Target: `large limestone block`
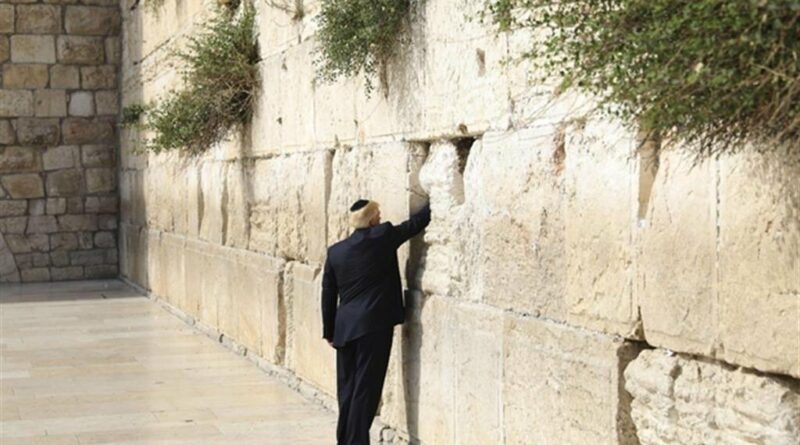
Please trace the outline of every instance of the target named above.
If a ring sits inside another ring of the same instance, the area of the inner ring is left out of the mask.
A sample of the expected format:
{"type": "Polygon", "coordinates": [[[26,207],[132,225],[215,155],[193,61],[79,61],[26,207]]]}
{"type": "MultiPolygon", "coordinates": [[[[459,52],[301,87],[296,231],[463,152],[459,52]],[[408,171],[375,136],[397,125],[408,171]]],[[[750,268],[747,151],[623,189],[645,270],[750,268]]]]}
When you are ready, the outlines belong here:
{"type": "Polygon", "coordinates": [[[294,154],[256,161],[248,180],[251,184],[253,201],[250,210],[250,235],[249,248],[280,257],[303,260],[320,263],[325,253],[326,229],[326,198],[329,192],[331,154],[326,151],[304,154],[294,154]]]}
{"type": "Polygon", "coordinates": [[[0,179],[0,183],[9,195],[15,199],[36,198],[44,196],[44,189],[42,179],[38,174],[32,173],[26,174],[4,174],[0,179]]]}
{"type": "Polygon", "coordinates": [[[225,198],[224,206],[226,215],[224,232],[225,236],[224,243],[228,246],[242,248],[247,248],[249,240],[249,220],[251,196],[252,189],[248,180],[248,174],[247,167],[242,163],[238,162],[230,165],[226,173],[225,198]]]}
{"type": "Polygon", "coordinates": [[[249,127],[253,154],[270,153],[282,153],[281,147],[282,119],[282,103],[274,98],[280,97],[280,80],[282,71],[283,59],[282,55],[278,54],[270,57],[265,57],[259,64],[260,86],[260,92],[256,97],[251,125],[249,127]]]}
{"type": "Polygon", "coordinates": [[[120,220],[128,223],[142,226],[147,224],[147,202],[145,199],[145,182],[149,172],[138,170],[123,170],[120,175],[120,220]]]}
{"type": "Polygon", "coordinates": [[[686,153],[676,150],[662,152],[660,164],[653,186],[645,223],[638,233],[640,248],[637,275],[637,290],[645,337],[648,343],[679,351],[706,354],[713,353],[716,327],[716,235],[716,167],[711,159],[694,166],[686,153]]]}
{"type": "MultiPolygon", "coordinates": [[[[415,439],[424,443],[451,445],[456,443],[456,382],[457,368],[455,352],[456,335],[464,333],[462,329],[455,330],[456,302],[451,298],[435,296],[425,297],[421,294],[406,295],[406,322],[395,330],[392,358],[389,365],[392,369],[387,377],[380,416],[382,421],[398,430],[404,438],[415,439]]],[[[477,407],[472,403],[462,399],[467,405],[459,408],[458,413],[462,415],[477,407]]],[[[475,392],[465,391],[462,397],[472,397],[485,394],[482,389],[475,392]]],[[[490,410],[493,402],[490,397],[482,409],[490,410]]],[[[485,331],[472,333],[473,338],[485,335],[485,331]]],[[[471,318],[468,312],[459,312],[462,318],[471,318]]],[[[488,317],[483,329],[489,328],[492,324],[488,317]]],[[[481,425],[491,423],[491,419],[481,419],[481,425]]],[[[468,380],[475,376],[465,372],[464,377],[468,380]]],[[[491,387],[492,383],[485,380],[481,383],[491,387]]],[[[484,434],[491,435],[491,429],[487,428],[484,434]]],[[[484,377],[490,379],[493,372],[484,377]]],[[[491,355],[491,351],[481,351],[491,355]]]]}
{"type": "Polygon", "coordinates": [[[232,259],[229,270],[230,275],[228,296],[232,305],[224,310],[230,311],[238,329],[236,338],[252,353],[261,356],[274,363],[280,363],[284,346],[284,319],[282,295],[282,273],[284,262],[280,259],[240,249],[227,248],[232,259]]]}
{"type": "Polygon", "coordinates": [[[119,33],[121,19],[118,7],[71,6],[67,6],[65,14],[65,28],[67,33],[77,35],[115,35],[119,33]]]}
{"type": "Polygon", "coordinates": [[[795,380],[770,376],[716,362],[697,360],[656,349],[643,351],[625,370],[625,387],[633,397],[631,411],[641,445],[694,444],[739,444],[796,445],[800,434],[800,383],[795,380]]]}
{"type": "Polygon", "coordinates": [[[539,319],[508,313],[505,320],[503,366],[503,390],[505,443],[509,445],[546,444],[637,444],[629,414],[629,398],[623,387],[624,382],[623,369],[638,351],[635,345],[615,338],[539,319]]]}
{"type": "Polygon", "coordinates": [[[33,116],[34,114],[34,97],[32,91],[12,90],[1,89],[0,92],[0,117],[33,116]]]}
{"type": "Polygon", "coordinates": [[[55,63],[56,59],[56,47],[54,41],[54,37],[50,35],[14,35],[10,37],[11,53],[11,61],[15,63],[55,63]]]}
{"type": "Polygon", "coordinates": [[[502,311],[486,306],[461,305],[455,308],[454,326],[455,360],[455,399],[456,415],[455,443],[465,445],[480,445],[502,443],[502,423],[503,401],[502,397],[503,379],[503,342],[499,340],[503,337],[503,315],[502,311]]]}
{"type": "MultiPolygon", "coordinates": [[[[288,315],[290,333],[287,354],[287,365],[302,378],[312,383],[334,397],[336,393],[336,370],[335,351],[322,337],[322,319],[320,303],[321,287],[321,271],[319,267],[312,267],[293,261],[287,269],[285,279],[287,284],[285,297],[287,305],[290,309],[288,315]]],[[[279,320],[269,320],[270,323],[275,323],[279,320]]]]}
{"type": "Polygon", "coordinates": [[[147,233],[146,229],[124,223],[120,225],[120,247],[121,251],[120,260],[120,270],[121,274],[133,282],[144,288],[149,288],[147,273],[148,271],[149,246],[147,233]]]}
{"type": "MultiPolygon", "coordinates": [[[[160,241],[158,253],[161,261],[161,266],[159,271],[157,287],[164,293],[159,295],[160,296],[167,299],[170,303],[188,313],[192,312],[186,301],[185,270],[185,262],[186,240],[184,237],[167,233],[163,233],[160,241]]],[[[156,290],[156,284],[151,281],[151,286],[156,290]]]]}
{"type": "Polygon", "coordinates": [[[229,289],[228,281],[230,277],[228,273],[227,263],[216,246],[205,241],[193,240],[187,240],[185,262],[187,307],[197,307],[195,311],[191,313],[207,326],[219,328],[219,302],[223,300],[229,289]]]}
{"type": "Polygon", "coordinates": [[[225,183],[225,172],[227,168],[226,164],[214,162],[207,162],[202,164],[200,178],[200,195],[202,202],[200,216],[199,235],[201,239],[217,244],[221,244],[224,238],[223,229],[224,222],[223,219],[223,199],[225,183]]]}
{"type": "Polygon", "coordinates": [[[590,120],[583,125],[563,126],[557,136],[557,145],[563,140],[563,153],[554,152],[554,157],[561,156],[563,166],[553,166],[565,178],[565,213],[564,218],[567,267],[566,300],[569,321],[588,328],[625,336],[636,336],[638,308],[633,298],[633,241],[636,211],[634,206],[636,193],[634,152],[637,142],[631,133],[620,125],[608,121],[590,120]]]}
{"type": "Polygon", "coordinates": [[[281,112],[280,116],[281,122],[281,147],[283,151],[302,149],[312,146],[315,140],[314,97],[314,81],[315,73],[313,63],[313,50],[312,41],[306,41],[287,50],[282,56],[282,62],[279,81],[280,85],[279,97],[281,112]]]}
{"type": "Polygon", "coordinates": [[[727,361],[754,367],[762,370],[789,374],[800,378],[800,189],[800,156],[775,153],[766,155],[750,154],[722,157],[720,165],[719,205],[719,318],[720,356],[727,361]]]}
{"type": "Polygon", "coordinates": [[[35,148],[31,147],[5,146],[0,149],[0,172],[4,173],[21,172],[34,172],[41,169],[42,162],[40,159],[39,151],[35,148]]]}
{"type": "Polygon", "coordinates": [[[557,174],[553,159],[555,126],[543,126],[506,133],[487,133],[480,144],[476,143],[470,151],[464,175],[465,191],[464,217],[467,222],[460,238],[465,244],[463,258],[475,264],[461,275],[467,277],[467,289],[477,288],[478,297],[493,305],[557,319],[565,318],[564,296],[566,281],[566,261],[564,255],[564,231],[562,178],[557,174]]]}
{"type": "Polygon", "coordinates": [[[16,7],[17,19],[16,32],[22,34],[56,34],[60,32],[61,24],[61,7],[54,5],[20,5],[16,7]]]}

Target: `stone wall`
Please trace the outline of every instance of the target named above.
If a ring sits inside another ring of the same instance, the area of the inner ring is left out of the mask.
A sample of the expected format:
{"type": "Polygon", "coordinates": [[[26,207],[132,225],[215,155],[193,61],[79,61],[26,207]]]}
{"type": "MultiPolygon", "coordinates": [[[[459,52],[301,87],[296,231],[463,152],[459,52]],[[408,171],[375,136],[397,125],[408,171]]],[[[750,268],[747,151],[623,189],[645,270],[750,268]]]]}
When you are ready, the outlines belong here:
{"type": "Polygon", "coordinates": [[[117,79],[119,70],[121,18],[116,0],[83,0],[79,1],[3,0],[0,4],[0,249],[0,283],[115,277],[118,273],[117,228],[118,200],[116,170],[118,95],[117,79]]]}
{"type": "MultiPolygon", "coordinates": [[[[381,201],[383,218],[398,224],[429,198],[433,220],[424,234],[401,248],[408,320],[398,327],[380,414],[386,441],[432,444],[567,444],[708,443],[714,437],[725,443],[779,443],[796,435],[800,408],[796,404],[800,374],[800,159],[795,155],[758,155],[751,150],[693,164],[679,148],[659,152],[627,127],[585,113],[593,105],[587,97],[557,93],[556,83],[532,84],[532,67],[502,62],[525,49],[529,35],[499,35],[473,19],[482,2],[459,0],[426,0],[405,34],[410,43],[389,63],[379,92],[366,98],[360,78],[322,85],[314,80],[313,56],[318,0],[256,2],[260,34],[262,90],[252,124],[201,156],[132,153],[143,135],[128,129],[121,134],[121,273],[199,322],[332,396],[335,391],[334,351],[321,339],[320,284],[326,246],[347,235],[346,208],[360,196],[381,201]],[[705,417],[704,429],[689,433],[696,411],[708,408],[724,418],[705,417]],[[784,422],[746,411],[752,400],[763,413],[776,413],[784,422]],[[668,350],[682,353],[667,364],[655,359],[668,350]],[[681,378],[675,368],[713,377],[681,378]],[[676,416],[664,406],[688,406],[676,416]],[[686,402],[682,393],[702,393],[686,402]]],[[[127,0],[123,2],[122,105],[145,104],[180,84],[167,55],[208,17],[211,0],[167,0],[152,13],[127,0]]]]}

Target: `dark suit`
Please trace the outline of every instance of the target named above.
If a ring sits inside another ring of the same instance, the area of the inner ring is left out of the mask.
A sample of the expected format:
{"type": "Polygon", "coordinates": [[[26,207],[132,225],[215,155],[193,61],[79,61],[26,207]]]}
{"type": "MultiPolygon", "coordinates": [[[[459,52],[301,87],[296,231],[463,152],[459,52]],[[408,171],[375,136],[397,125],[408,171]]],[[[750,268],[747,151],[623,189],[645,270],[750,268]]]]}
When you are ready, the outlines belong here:
{"type": "Polygon", "coordinates": [[[367,228],[355,229],[349,237],[328,247],[322,283],[322,305],[323,337],[333,343],[337,350],[337,389],[339,405],[339,419],[337,429],[338,445],[369,445],[368,433],[380,399],[392,344],[393,326],[403,323],[405,318],[397,250],[405,242],[422,231],[430,221],[430,209],[427,205],[408,220],[396,226],[388,222],[367,228]]]}

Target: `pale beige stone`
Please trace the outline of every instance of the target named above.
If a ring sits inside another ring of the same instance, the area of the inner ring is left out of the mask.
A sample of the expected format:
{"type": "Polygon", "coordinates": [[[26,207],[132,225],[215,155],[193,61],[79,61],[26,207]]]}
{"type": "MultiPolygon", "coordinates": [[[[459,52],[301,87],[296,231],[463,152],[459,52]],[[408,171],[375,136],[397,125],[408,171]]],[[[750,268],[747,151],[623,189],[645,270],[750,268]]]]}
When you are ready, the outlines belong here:
{"type": "Polygon", "coordinates": [[[60,136],[59,120],[54,118],[21,118],[16,120],[16,126],[17,136],[19,143],[27,145],[54,145],[59,142],[60,136]]]}
{"type": "Polygon", "coordinates": [[[9,34],[14,32],[14,23],[15,21],[14,6],[9,4],[2,4],[0,7],[0,33],[4,33],[9,34]]]}
{"type": "Polygon", "coordinates": [[[312,267],[296,262],[291,262],[287,268],[284,279],[286,283],[284,298],[287,306],[291,308],[288,322],[289,336],[287,366],[302,378],[311,382],[316,386],[331,395],[336,395],[336,379],[335,350],[322,338],[321,311],[318,297],[321,291],[321,274],[318,267],[312,267]],[[307,324],[306,320],[320,320],[319,323],[307,324]]]}
{"type": "Polygon", "coordinates": [[[0,120],[0,144],[9,145],[14,144],[16,140],[16,136],[14,128],[9,120],[0,120]]]}
{"type": "Polygon", "coordinates": [[[67,105],[66,94],[64,90],[46,89],[48,90],[36,90],[34,99],[35,103],[35,115],[39,117],[57,117],[66,116],[67,112],[67,105]]]}
{"type": "Polygon", "coordinates": [[[2,89],[0,92],[0,117],[34,116],[34,106],[33,93],[30,91],[19,91],[2,89]]]}
{"type": "MultiPolygon", "coordinates": [[[[103,39],[99,37],[77,36],[62,36],[58,37],[57,43],[58,61],[64,64],[95,64],[104,62],[104,44],[103,39]]],[[[12,43],[12,61],[13,59],[13,41],[12,43]]],[[[54,60],[48,63],[56,62],[54,60]]]]}
{"type": "Polygon", "coordinates": [[[115,190],[116,186],[116,177],[114,169],[102,168],[90,168],[85,170],[86,178],[86,192],[90,193],[109,192],[115,190]]]}
{"type": "Polygon", "coordinates": [[[10,56],[10,44],[8,38],[4,36],[0,36],[0,63],[3,63],[9,60],[10,56]]]}
{"type": "Polygon", "coordinates": [[[556,130],[552,166],[554,171],[565,178],[566,209],[564,217],[565,237],[565,254],[567,266],[566,301],[569,321],[574,324],[608,333],[632,337],[638,335],[638,307],[633,294],[633,260],[635,253],[632,241],[636,226],[634,205],[636,193],[633,180],[634,152],[637,142],[626,128],[610,122],[592,119],[587,122],[561,126],[556,130]]]}
{"type": "Polygon", "coordinates": [[[85,117],[95,115],[94,98],[92,92],[80,91],[70,93],[69,108],[69,114],[72,116],[80,116],[85,117]]]}
{"type": "Polygon", "coordinates": [[[7,146],[0,149],[0,172],[4,173],[11,172],[33,172],[37,171],[41,168],[41,164],[38,153],[38,150],[32,147],[7,146]]]}
{"type": "MultiPolygon", "coordinates": [[[[47,173],[47,192],[48,196],[76,196],[82,193],[83,189],[83,184],[84,178],[83,171],[79,169],[64,169],[54,171],[47,173]]],[[[73,147],[66,147],[67,152],[67,156],[74,156],[74,151],[73,147]]]]}
{"type": "Polygon", "coordinates": [[[16,7],[17,22],[16,20],[16,33],[39,34],[58,34],[61,29],[61,7],[53,5],[20,5],[16,7]]]}
{"type": "Polygon", "coordinates": [[[3,87],[11,89],[24,89],[43,88],[47,86],[48,82],[48,69],[47,65],[41,64],[7,64],[3,66],[3,87]]]}
{"type": "Polygon", "coordinates": [[[115,115],[119,112],[118,97],[118,93],[114,90],[109,91],[99,91],[95,93],[95,110],[98,115],[115,115]]]}
{"type": "Polygon", "coordinates": [[[86,6],[67,6],[65,14],[65,28],[67,33],[77,35],[115,35],[119,33],[121,20],[120,17],[119,9],[115,7],[111,8],[86,6]]]}
{"type": "Polygon", "coordinates": [[[49,148],[42,154],[44,170],[53,170],[77,167],[79,166],[78,151],[78,147],[74,146],[60,146],[49,148]]]}
{"type": "Polygon", "coordinates": [[[685,352],[709,354],[713,351],[717,327],[714,302],[717,290],[714,278],[716,267],[716,170],[712,160],[693,167],[688,154],[677,150],[662,153],[647,215],[647,222],[638,232],[641,247],[637,278],[639,284],[638,299],[640,305],[645,337],[650,344],[685,352]]]}
{"type": "Polygon", "coordinates": [[[508,314],[505,321],[503,390],[505,442],[510,445],[536,443],[611,443],[624,445],[637,443],[629,409],[629,397],[622,387],[624,381],[623,368],[639,353],[636,345],[618,339],[539,319],[508,314]]]}
{"type": "Polygon", "coordinates": [[[41,177],[37,174],[33,173],[27,173],[25,174],[5,174],[0,177],[0,182],[8,194],[14,199],[29,198],[36,198],[44,196],[44,190],[41,177]]]}
{"type": "Polygon", "coordinates": [[[724,360],[766,371],[788,374],[800,379],[800,266],[800,221],[797,213],[800,208],[800,156],[778,152],[763,154],[742,154],[722,157],[720,163],[719,206],[719,341],[723,345],[718,354],[724,360]]]}
{"type": "Polygon", "coordinates": [[[769,376],[711,361],[702,361],[657,350],[644,350],[625,370],[625,388],[633,395],[632,415],[641,445],[654,445],[704,443],[761,443],[767,445],[794,445],[800,435],[800,384],[774,376],[769,376]]]}
{"type": "Polygon", "coordinates": [[[11,61],[15,63],[55,63],[56,59],[54,36],[24,35],[14,35],[10,37],[11,51],[11,61]]]}
{"type": "Polygon", "coordinates": [[[116,77],[117,76],[116,67],[111,65],[104,65],[100,66],[95,66],[81,67],[81,86],[85,89],[103,89],[114,88],[117,86],[116,77]]]}
{"type": "Polygon", "coordinates": [[[50,74],[50,88],[76,89],[80,87],[80,81],[79,66],[62,65],[54,65],[49,68],[50,74]]]}

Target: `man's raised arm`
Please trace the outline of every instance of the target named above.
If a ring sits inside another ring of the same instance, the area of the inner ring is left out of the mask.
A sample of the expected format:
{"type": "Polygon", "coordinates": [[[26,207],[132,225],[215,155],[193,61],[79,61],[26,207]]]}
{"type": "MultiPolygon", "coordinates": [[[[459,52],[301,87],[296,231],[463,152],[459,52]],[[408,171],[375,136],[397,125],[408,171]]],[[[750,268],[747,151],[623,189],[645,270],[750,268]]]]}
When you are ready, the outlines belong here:
{"type": "Polygon", "coordinates": [[[431,215],[430,212],[430,205],[428,202],[425,206],[407,220],[397,226],[393,226],[393,240],[396,247],[398,247],[403,243],[419,233],[429,224],[431,215]]]}
{"type": "Polygon", "coordinates": [[[338,299],[338,287],[335,275],[332,267],[329,258],[326,258],[322,282],[321,308],[323,327],[323,338],[331,342],[333,339],[335,328],[335,322],[338,299]]]}

